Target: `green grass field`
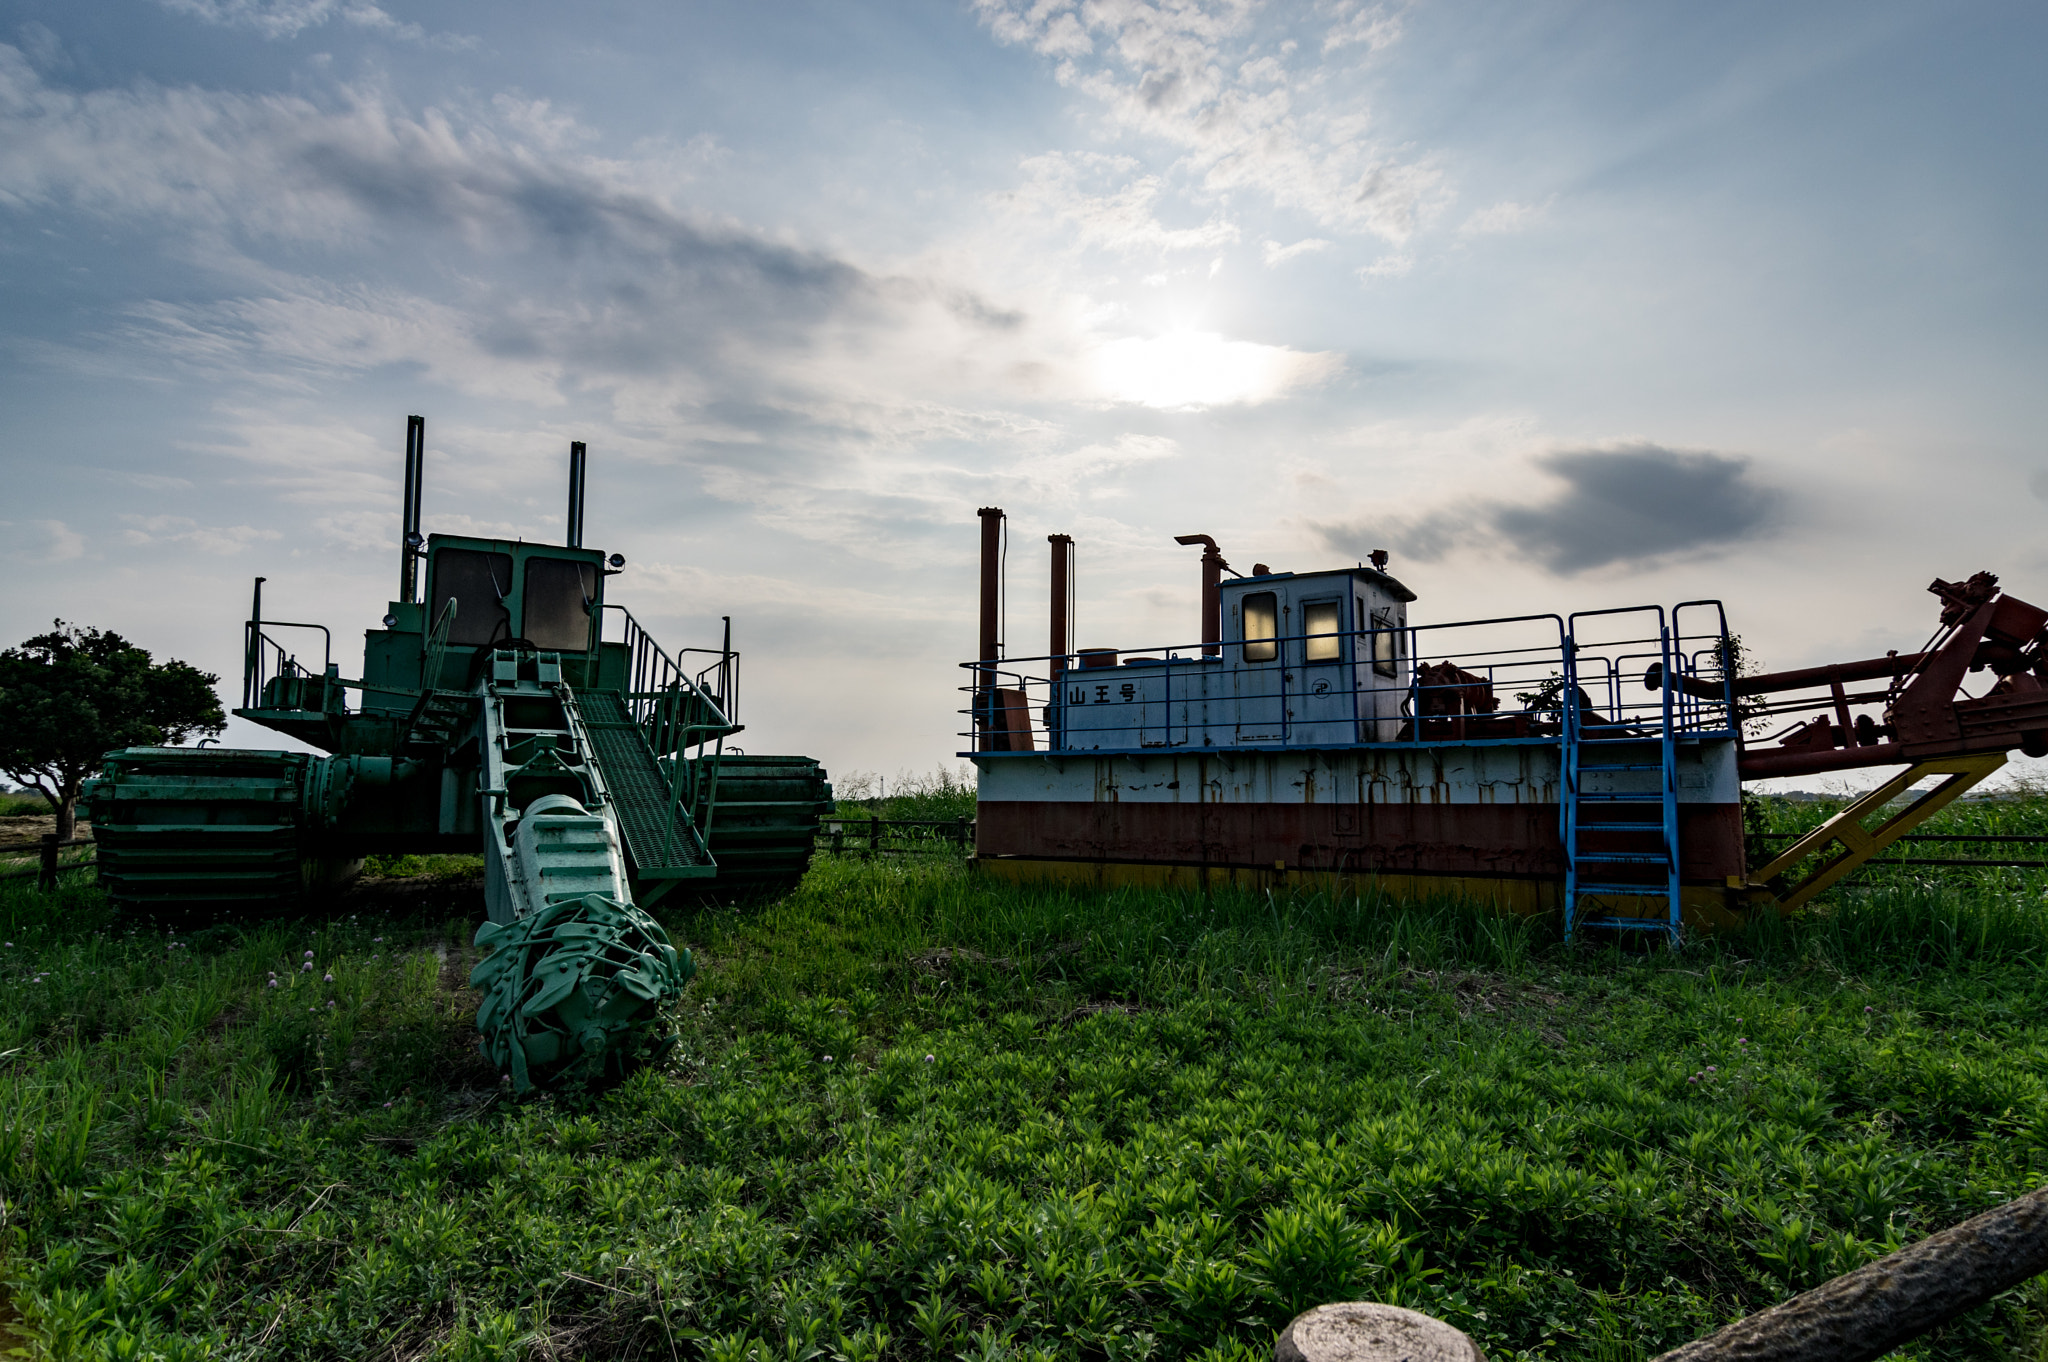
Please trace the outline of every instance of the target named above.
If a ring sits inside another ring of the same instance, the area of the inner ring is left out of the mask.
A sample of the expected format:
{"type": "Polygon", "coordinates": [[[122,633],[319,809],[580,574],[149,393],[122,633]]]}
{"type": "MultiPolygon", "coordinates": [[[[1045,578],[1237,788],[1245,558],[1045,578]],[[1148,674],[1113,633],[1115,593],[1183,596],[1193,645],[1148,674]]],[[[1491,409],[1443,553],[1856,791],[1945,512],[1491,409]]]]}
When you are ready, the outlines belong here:
{"type": "MultiPolygon", "coordinates": [[[[1445,1317],[1480,1339],[1491,1357],[1641,1359],[2040,1184],[2048,1174],[2048,881],[2037,875],[1878,877],[1806,918],[1666,953],[1563,946],[1552,927],[1450,905],[1398,907],[1370,899],[1025,892],[978,880],[953,860],[821,862],[801,891],[769,907],[667,914],[702,966],[676,1019],[682,1038],[668,1064],[586,1104],[510,1103],[474,1052],[467,942],[480,906],[472,864],[398,861],[326,916],[163,934],[117,923],[93,888],[0,887],[0,1224],[13,1304],[58,1357],[643,1357],[735,1362],[952,1358],[1261,1359],[1291,1312],[1331,1298],[1391,1299],[1445,1317]]],[[[1916,1344],[1909,1357],[2048,1357],[2048,1279],[1916,1344]]],[[[1996,816],[2038,830],[2048,815],[2030,800],[1996,816]]],[[[1801,805],[1767,812],[1789,826],[1817,815],[1801,805]]]]}

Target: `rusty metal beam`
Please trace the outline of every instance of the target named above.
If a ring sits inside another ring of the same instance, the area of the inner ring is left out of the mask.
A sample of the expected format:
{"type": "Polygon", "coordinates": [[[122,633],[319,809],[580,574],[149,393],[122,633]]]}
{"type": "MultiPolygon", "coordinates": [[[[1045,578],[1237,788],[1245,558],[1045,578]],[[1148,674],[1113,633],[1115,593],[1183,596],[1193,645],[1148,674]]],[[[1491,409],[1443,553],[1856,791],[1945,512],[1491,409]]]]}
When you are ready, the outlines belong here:
{"type": "Polygon", "coordinates": [[[1916,764],[1861,797],[1749,877],[1731,877],[1731,886],[1775,902],[1781,914],[1795,911],[2002,767],[2007,759],[2004,751],[1916,764]],[[1948,779],[1873,830],[1865,829],[1862,822],[1919,781],[1931,775],[1946,775],[1948,779]],[[1798,884],[1787,889],[1776,881],[1807,858],[1823,852],[1831,843],[1841,849],[1798,884]]]}

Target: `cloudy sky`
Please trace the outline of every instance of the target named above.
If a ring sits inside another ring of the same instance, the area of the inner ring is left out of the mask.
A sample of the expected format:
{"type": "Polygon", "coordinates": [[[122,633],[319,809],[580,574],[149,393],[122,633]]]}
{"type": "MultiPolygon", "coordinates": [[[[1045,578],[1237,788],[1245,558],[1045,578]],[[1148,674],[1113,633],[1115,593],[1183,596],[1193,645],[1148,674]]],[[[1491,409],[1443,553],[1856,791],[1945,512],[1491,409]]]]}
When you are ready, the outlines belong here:
{"type": "Polygon", "coordinates": [[[1212,533],[1238,567],[1328,568],[1385,546],[1430,620],[1719,596],[1754,654],[1775,668],[1916,647],[1934,624],[1927,581],[1991,568],[2017,594],[2048,603],[2044,222],[2048,11],[2030,4],[1663,4],[1393,0],[907,0],[878,4],[330,0],[5,0],[0,12],[0,398],[6,417],[0,636],[19,640],[56,616],[105,626],[234,678],[251,576],[266,575],[267,613],[334,625],[348,673],[393,590],[405,415],[428,418],[427,528],[559,538],[567,441],[590,443],[589,541],[629,558],[612,592],[670,645],[709,643],[727,613],[746,659],[749,747],[816,754],[834,770],[925,771],[955,751],[955,664],[972,652],[977,505],[1010,511],[1010,651],[1044,651],[1045,533],[1077,537],[1080,644],[1168,644],[1198,635],[1196,556],[1174,534],[1212,533]]]}

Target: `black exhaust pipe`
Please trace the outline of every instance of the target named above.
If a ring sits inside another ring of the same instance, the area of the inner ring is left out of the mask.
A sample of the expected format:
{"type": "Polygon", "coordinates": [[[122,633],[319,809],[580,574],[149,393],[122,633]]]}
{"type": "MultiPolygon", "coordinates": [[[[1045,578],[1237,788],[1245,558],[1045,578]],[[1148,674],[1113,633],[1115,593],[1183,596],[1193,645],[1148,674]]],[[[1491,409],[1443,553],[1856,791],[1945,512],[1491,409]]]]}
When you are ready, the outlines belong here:
{"type": "Polygon", "coordinates": [[[424,447],[424,417],[412,414],[408,418],[401,546],[401,585],[399,599],[402,603],[415,603],[418,597],[416,568],[423,545],[420,529],[424,447]]]}
{"type": "Polygon", "coordinates": [[[582,548],[583,533],[586,450],[585,441],[572,441],[570,448],[567,529],[567,547],[582,548]]]}

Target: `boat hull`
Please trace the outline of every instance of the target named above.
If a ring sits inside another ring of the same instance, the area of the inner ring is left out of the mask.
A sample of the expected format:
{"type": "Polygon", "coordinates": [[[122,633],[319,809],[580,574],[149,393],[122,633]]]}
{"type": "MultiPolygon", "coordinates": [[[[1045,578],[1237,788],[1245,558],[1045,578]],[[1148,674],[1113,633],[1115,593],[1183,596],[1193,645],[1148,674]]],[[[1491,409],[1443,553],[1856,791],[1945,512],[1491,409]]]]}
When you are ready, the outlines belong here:
{"type": "MultiPolygon", "coordinates": [[[[1374,891],[1400,898],[1468,898],[1531,914],[1556,909],[1562,900],[1565,870],[1556,743],[1391,744],[1312,750],[1151,753],[978,753],[977,865],[984,872],[1015,881],[1198,888],[1223,886],[1374,891]]],[[[1698,926],[1725,926],[1739,918],[1727,886],[1745,872],[1739,787],[1732,741],[1682,744],[1677,771],[1682,910],[1698,926]]],[[[1621,916],[1663,917],[1666,900],[1648,895],[1639,899],[1617,896],[1610,909],[1621,916]]],[[[1603,791],[1654,791],[1656,772],[1605,777],[1603,791]]],[[[1629,848],[1631,833],[1607,834],[1615,851],[1629,848]]],[[[1588,834],[1581,850],[1601,851],[1603,834],[1588,834]]],[[[1632,816],[1656,817],[1653,806],[1632,816]]]]}

